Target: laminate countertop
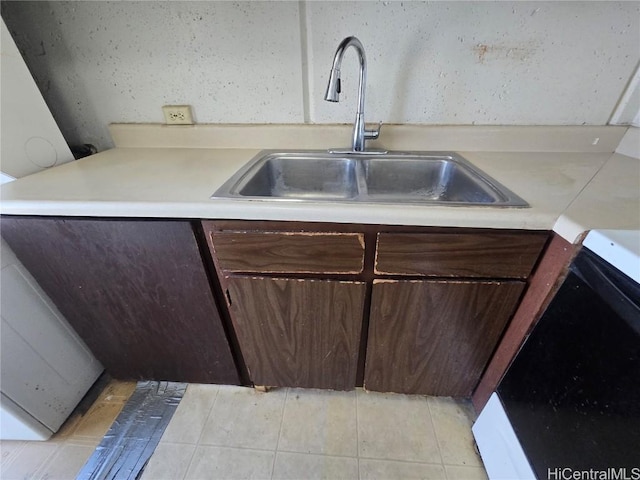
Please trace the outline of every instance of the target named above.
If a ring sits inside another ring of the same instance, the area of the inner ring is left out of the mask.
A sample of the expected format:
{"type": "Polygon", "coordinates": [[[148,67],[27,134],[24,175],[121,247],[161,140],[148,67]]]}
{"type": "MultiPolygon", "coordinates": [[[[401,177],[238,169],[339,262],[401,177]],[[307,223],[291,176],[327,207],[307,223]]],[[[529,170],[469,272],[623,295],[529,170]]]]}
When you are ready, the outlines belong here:
{"type": "Polygon", "coordinates": [[[484,151],[465,149],[474,146],[461,142],[462,149],[446,149],[455,151],[528,202],[531,208],[475,207],[297,201],[273,201],[237,199],[213,200],[209,197],[232,175],[259,152],[262,148],[213,148],[206,144],[191,148],[184,146],[130,146],[128,141],[121,141],[123,146],[34,174],[4,185],[0,190],[0,214],[23,215],[219,219],[280,220],[405,225],[554,230],[570,242],[578,242],[585,231],[597,228],[640,229],[640,163],[638,159],[610,151],[484,151]]]}

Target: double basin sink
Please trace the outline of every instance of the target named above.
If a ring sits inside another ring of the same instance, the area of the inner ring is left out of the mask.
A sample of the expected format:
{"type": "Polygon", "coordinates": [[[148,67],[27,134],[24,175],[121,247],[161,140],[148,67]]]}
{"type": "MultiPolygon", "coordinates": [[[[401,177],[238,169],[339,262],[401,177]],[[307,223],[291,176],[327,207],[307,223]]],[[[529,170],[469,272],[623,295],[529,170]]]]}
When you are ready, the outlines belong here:
{"type": "Polygon", "coordinates": [[[231,198],[289,201],[319,201],[373,203],[453,205],[478,205],[508,207],[529,207],[525,201],[457,154],[436,152],[389,152],[380,154],[362,153],[336,153],[324,151],[263,151],[237,172],[219,189],[213,194],[212,199],[231,198]]]}

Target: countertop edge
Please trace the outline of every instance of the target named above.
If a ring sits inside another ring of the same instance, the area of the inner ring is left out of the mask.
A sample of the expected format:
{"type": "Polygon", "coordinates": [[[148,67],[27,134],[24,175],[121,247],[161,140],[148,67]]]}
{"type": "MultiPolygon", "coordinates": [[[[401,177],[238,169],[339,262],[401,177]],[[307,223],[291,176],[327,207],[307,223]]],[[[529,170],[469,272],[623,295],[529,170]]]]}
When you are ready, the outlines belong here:
{"type": "Polygon", "coordinates": [[[470,152],[457,150],[472,163],[533,205],[530,209],[487,207],[352,204],[317,202],[281,202],[234,200],[210,200],[209,195],[260,150],[254,149],[117,148],[26,177],[1,187],[0,213],[7,215],[152,218],[229,219],[349,223],[536,230],[554,231],[571,243],[579,243],[586,231],[596,228],[640,228],[639,195],[640,161],[623,155],[609,152],[470,152]],[[619,191],[603,196],[603,186],[613,180],[619,191]],[[623,199],[623,209],[616,202],[618,197],[623,199]]]}

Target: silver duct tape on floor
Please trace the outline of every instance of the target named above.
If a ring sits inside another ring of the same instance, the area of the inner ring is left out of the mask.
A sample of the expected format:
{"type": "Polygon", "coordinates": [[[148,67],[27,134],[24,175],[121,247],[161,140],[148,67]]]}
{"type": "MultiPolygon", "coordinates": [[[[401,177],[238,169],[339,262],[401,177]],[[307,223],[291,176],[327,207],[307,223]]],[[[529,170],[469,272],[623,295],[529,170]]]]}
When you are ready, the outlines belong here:
{"type": "Polygon", "coordinates": [[[103,439],[75,479],[80,480],[113,480],[136,479],[141,476],[145,466],[153,453],[165,429],[172,417],[186,390],[187,383],[145,381],[141,381],[103,439]]]}

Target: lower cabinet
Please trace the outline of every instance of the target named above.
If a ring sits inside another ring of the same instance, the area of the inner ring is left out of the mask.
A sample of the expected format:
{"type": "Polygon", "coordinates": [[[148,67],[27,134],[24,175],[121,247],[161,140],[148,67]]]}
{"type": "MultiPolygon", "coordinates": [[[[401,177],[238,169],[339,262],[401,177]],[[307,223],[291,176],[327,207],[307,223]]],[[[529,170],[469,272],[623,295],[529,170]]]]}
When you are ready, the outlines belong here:
{"type": "Polygon", "coordinates": [[[372,391],[470,397],[520,299],[530,275],[548,239],[548,232],[476,229],[400,227],[375,225],[250,221],[202,221],[203,227],[227,301],[233,326],[251,380],[255,385],[324,388],[346,390],[362,385],[372,391]]]}
{"type": "Polygon", "coordinates": [[[366,285],[362,282],[309,279],[292,279],[236,276],[226,277],[227,296],[235,330],[251,379],[256,385],[318,388],[348,390],[355,388],[366,285]]]}
{"type": "Polygon", "coordinates": [[[460,396],[471,395],[521,297],[527,281],[548,239],[548,233],[492,230],[294,222],[234,221],[143,220],[3,216],[2,236],[110,374],[120,378],[235,384],[244,384],[348,390],[360,385],[375,391],[460,396]],[[205,250],[203,232],[211,252],[205,250]]]}
{"type": "Polygon", "coordinates": [[[116,378],[235,384],[239,383],[238,373],[212,292],[191,221],[173,221],[3,216],[2,221],[2,235],[26,267],[109,373],[116,378]]]}
{"type": "Polygon", "coordinates": [[[389,392],[470,397],[484,369],[506,324],[514,311],[525,285],[523,281],[405,280],[374,280],[372,295],[364,387],[371,390],[389,392]]]}

